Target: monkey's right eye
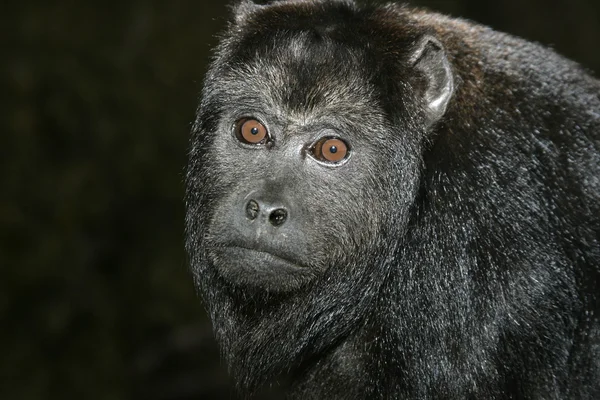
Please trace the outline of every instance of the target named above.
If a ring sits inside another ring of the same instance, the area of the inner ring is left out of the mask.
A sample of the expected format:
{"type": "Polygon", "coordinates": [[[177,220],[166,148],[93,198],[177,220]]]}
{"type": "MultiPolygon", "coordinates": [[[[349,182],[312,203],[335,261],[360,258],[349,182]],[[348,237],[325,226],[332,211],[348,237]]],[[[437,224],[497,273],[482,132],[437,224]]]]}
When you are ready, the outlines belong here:
{"type": "Polygon", "coordinates": [[[234,128],[234,132],[237,139],[246,144],[256,145],[263,144],[268,140],[268,134],[267,129],[262,123],[257,120],[250,118],[243,118],[236,123],[234,128]]]}

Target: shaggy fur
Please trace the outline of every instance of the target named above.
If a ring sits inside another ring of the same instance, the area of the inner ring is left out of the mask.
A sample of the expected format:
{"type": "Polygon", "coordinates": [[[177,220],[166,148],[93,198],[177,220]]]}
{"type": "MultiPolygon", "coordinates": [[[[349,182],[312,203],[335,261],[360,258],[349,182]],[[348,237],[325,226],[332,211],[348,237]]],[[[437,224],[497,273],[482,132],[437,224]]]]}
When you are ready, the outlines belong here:
{"type": "Polygon", "coordinates": [[[214,324],[215,334],[241,394],[248,398],[267,382],[287,382],[290,399],[600,399],[600,83],[574,63],[543,47],[472,23],[401,6],[361,7],[349,1],[289,0],[258,7],[247,0],[238,4],[207,75],[192,138],[187,181],[187,247],[196,284],[214,324]],[[254,195],[288,209],[289,219],[278,228],[246,220],[243,213],[245,202],[254,195]],[[351,156],[340,166],[319,162],[310,154],[311,145],[325,134],[346,140],[351,156]],[[242,117],[258,118],[269,129],[270,145],[252,147],[238,142],[231,128],[242,117]],[[442,93],[446,86],[448,102],[436,107],[431,94],[442,93]]]}

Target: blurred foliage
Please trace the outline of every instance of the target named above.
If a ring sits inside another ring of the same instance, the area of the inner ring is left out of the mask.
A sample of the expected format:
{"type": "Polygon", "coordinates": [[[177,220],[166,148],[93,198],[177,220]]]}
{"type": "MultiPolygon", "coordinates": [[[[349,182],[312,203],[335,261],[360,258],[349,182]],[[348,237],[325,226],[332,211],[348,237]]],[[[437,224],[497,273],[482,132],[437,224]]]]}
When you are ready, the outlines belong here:
{"type": "Polygon", "coordinates": [[[154,1],[95,5],[91,2],[68,2],[13,5],[14,13],[4,16],[3,26],[11,32],[8,62],[4,66],[2,88],[7,95],[2,108],[3,138],[1,165],[2,193],[0,197],[0,263],[3,267],[0,294],[2,361],[0,365],[0,399],[75,398],[79,399],[164,398],[185,398],[186,393],[208,395],[210,388],[227,384],[211,335],[210,327],[191,284],[183,248],[183,177],[189,128],[213,36],[222,24],[203,2],[185,4],[154,1]]]}
{"type": "MultiPolygon", "coordinates": [[[[156,0],[119,3],[94,1],[24,2],[4,5],[0,19],[4,38],[0,82],[2,92],[0,166],[0,399],[206,399],[230,397],[232,391],[201,304],[194,292],[183,248],[183,180],[188,134],[214,34],[224,27],[226,8],[222,2],[205,0],[166,2],[156,0]]],[[[599,71],[600,5],[582,0],[561,3],[543,0],[492,2],[462,1],[419,2],[439,11],[472,18],[500,29],[546,43],[594,70],[599,71]]]]}

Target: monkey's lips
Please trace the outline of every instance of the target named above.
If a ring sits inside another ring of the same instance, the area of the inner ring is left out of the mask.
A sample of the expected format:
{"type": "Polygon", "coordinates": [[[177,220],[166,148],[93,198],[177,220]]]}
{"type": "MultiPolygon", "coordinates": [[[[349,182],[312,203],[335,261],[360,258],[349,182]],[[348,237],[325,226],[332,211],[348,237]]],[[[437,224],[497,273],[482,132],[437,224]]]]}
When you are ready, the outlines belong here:
{"type": "Polygon", "coordinates": [[[209,249],[209,254],[219,273],[227,280],[236,285],[258,287],[271,290],[289,290],[295,288],[315,275],[309,268],[293,260],[288,256],[284,256],[262,249],[243,247],[236,244],[223,247],[217,247],[209,249]]]}

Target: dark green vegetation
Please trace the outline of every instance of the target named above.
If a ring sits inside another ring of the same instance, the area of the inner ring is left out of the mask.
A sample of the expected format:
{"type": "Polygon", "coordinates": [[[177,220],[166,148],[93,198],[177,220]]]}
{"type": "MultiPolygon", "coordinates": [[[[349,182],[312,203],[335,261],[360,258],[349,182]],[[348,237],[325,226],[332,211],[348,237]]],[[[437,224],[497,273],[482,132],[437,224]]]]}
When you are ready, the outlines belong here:
{"type": "MultiPolygon", "coordinates": [[[[25,3],[4,7],[0,17],[4,41],[0,80],[1,97],[0,122],[0,399],[177,399],[206,398],[229,393],[228,384],[203,308],[194,293],[183,249],[183,175],[189,131],[213,35],[224,27],[225,8],[221,1],[139,2],[114,6],[99,1],[64,3],[25,3]]],[[[600,55],[596,50],[600,35],[599,6],[583,0],[568,2],[531,1],[481,2],[470,0],[426,3],[437,10],[472,18],[503,30],[554,45],[560,52],[600,72],[600,55]]]]}
{"type": "Polygon", "coordinates": [[[79,398],[118,399],[137,394],[144,398],[177,398],[176,393],[202,393],[224,381],[205,315],[194,293],[183,250],[183,200],[182,180],[189,129],[212,35],[222,24],[203,2],[181,6],[158,3],[99,7],[88,3],[36,6],[24,6],[7,21],[12,27],[11,57],[3,72],[6,98],[3,107],[0,208],[1,233],[0,264],[4,270],[0,281],[1,399],[79,398]]]}

